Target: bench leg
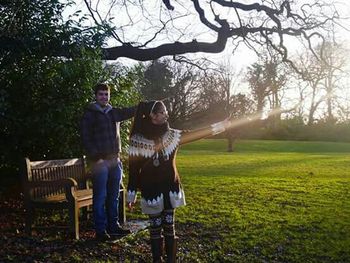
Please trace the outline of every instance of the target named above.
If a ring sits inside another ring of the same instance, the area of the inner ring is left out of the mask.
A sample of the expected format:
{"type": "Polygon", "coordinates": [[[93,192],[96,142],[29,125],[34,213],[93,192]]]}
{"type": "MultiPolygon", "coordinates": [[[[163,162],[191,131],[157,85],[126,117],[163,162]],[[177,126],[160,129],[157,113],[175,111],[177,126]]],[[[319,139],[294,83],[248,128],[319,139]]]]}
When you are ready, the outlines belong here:
{"type": "Polygon", "coordinates": [[[72,203],[69,208],[70,226],[70,230],[72,233],[74,238],[78,240],[79,238],[79,210],[78,206],[76,202],[72,203]]]}
{"type": "Polygon", "coordinates": [[[126,196],[125,189],[121,189],[119,194],[118,215],[118,220],[120,224],[124,224],[126,221],[126,209],[125,204],[126,196]]]}

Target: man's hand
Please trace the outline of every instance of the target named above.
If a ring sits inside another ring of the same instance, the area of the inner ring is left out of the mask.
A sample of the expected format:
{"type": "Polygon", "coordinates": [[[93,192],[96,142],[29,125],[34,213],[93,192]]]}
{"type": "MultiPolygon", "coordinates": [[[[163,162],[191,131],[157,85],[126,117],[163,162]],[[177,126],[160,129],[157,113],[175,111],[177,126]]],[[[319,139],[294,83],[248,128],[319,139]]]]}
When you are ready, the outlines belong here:
{"type": "Polygon", "coordinates": [[[96,164],[100,164],[104,162],[104,160],[103,159],[99,159],[96,163],[96,164]]]}
{"type": "Polygon", "coordinates": [[[132,212],[134,208],[135,203],[131,202],[129,202],[128,205],[129,211],[132,212]]]}

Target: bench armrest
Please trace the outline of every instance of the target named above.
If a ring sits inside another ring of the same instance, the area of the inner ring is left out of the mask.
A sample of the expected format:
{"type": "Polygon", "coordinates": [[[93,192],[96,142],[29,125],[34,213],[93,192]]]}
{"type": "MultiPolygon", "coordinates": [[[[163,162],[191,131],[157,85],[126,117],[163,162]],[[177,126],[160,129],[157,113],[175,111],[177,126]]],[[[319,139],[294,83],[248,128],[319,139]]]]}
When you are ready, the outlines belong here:
{"type": "Polygon", "coordinates": [[[72,181],[71,182],[71,184],[75,184],[73,185],[75,186],[71,185],[69,188],[68,184],[65,188],[65,191],[66,197],[68,201],[75,201],[76,199],[75,190],[76,190],[78,185],[76,181],[72,178],[67,178],[66,180],[72,181]]]}

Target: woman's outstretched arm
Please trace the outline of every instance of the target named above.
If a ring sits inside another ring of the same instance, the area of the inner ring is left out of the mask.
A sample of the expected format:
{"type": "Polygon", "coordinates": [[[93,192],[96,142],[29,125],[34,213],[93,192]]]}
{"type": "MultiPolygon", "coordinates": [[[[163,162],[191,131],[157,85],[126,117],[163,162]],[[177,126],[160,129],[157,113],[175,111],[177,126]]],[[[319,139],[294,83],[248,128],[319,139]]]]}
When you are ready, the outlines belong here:
{"type": "Polygon", "coordinates": [[[179,144],[184,144],[192,142],[200,139],[218,134],[223,132],[229,128],[231,123],[229,119],[229,118],[226,119],[220,122],[215,123],[207,127],[195,130],[187,131],[182,131],[181,136],[179,144]]]}

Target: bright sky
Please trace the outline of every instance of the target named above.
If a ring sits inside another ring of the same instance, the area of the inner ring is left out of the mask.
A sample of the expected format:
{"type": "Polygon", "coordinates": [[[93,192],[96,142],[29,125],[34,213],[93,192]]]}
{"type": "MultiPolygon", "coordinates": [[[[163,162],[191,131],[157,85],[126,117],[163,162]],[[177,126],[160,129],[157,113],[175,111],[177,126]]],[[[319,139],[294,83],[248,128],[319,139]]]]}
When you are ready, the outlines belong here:
{"type": "MultiPolygon", "coordinates": [[[[187,24],[186,32],[201,32],[199,33],[193,33],[188,39],[177,32],[172,32],[167,36],[173,41],[188,41],[195,38],[199,41],[214,41],[215,37],[209,31],[205,26],[198,22],[198,15],[181,17],[181,14],[189,13],[185,6],[178,5],[177,2],[182,0],[170,1],[175,7],[174,11],[165,10],[161,0],[149,0],[147,1],[133,1],[136,3],[143,3],[147,6],[142,17],[139,12],[141,10],[136,8],[124,9],[118,9],[114,15],[118,21],[125,21],[123,25],[125,29],[122,33],[119,32],[122,36],[133,41],[139,41],[135,36],[141,38],[142,36],[147,39],[154,34],[155,30],[159,25],[154,21],[159,21],[159,18],[166,22],[166,15],[170,13],[174,19],[172,22],[173,24],[183,28],[183,25],[187,24]],[[131,21],[136,25],[136,29],[129,27],[127,21],[131,21]],[[157,11],[147,13],[147,9],[152,9],[157,11]]],[[[233,47],[230,45],[230,40],[224,52],[217,54],[207,54],[199,53],[194,55],[186,54],[187,57],[205,57],[212,61],[228,64],[232,67],[234,72],[239,76],[239,72],[256,61],[257,57],[255,53],[242,45],[232,54],[233,47]]],[[[348,20],[343,20],[341,25],[336,28],[337,33],[336,37],[340,42],[345,41],[349,43],[350,39],[350,0],[328,0],[335,3],[338,7],[339,15],[344,18],[349,18],[348,20]]],[[[295,51],[300,50],[300,46],[298,42],[295,38],[291,38],[285,37],[285,44],[288,48],[289,54],[293,54],[295,51]]],[[[79,10],[86,12],[85,5],[83,1],[78,2],[77,6],[67,12],[72,12],[79,10]]],[[[247,87],[242,84],[234,87],[234,93],[247,91],[247,87]]],[[[106,4],[102,4],[103,0],[91,2],[95,3],[100,3],[100,7],[105,8],[99,10],[106,13],[106,8],[111,1],[106,1],[106,4]]],[[[123,58],[117,61],[126,64],[133,64],[135,61],[123,58]]],[[[311,1],[296,0],[297,4],[308,3],[311,1]]],[[[257,0],[249,1],[245,0],[245,3],[261,2],[257,0]]],[[[227,17],[235,17],[234,14],[227,13],[227,17]]],[[[192,1],[185,1],[186,4],[192,5],[192,1]]],[[[112,41],[108,45],[115,45],[116,43],[112,41]]],[[[192,6],[189,10],[193,10],[192,6]]]]}

